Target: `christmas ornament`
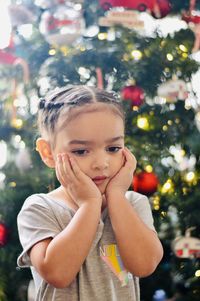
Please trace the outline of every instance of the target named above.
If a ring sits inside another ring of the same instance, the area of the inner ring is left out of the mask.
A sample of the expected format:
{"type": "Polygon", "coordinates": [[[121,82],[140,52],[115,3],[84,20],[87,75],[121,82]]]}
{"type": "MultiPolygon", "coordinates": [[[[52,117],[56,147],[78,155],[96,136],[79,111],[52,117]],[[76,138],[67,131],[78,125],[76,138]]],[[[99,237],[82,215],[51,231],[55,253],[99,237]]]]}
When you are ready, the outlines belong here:
{"type": "Polygon", "coordinates": [[[182,20],[184,20],[193,31],[195,35],[195,39],[193,47],[192,52],[195,52],[199,50],[200,48],[200,14],[196,11],[195,10],[196,0],[190,0],[190,7],[188,13],[187,11],[183,11],[182,16],[182,20]]]}
{"type": "Polygon", "coordinates": [[[153,296],[153,301],[166,301],[167,299],[166,300],[167,297],[165,291],[163,289],[160,289],[156,290],[153,296]]]}
{"type": "Polygon", "coordinates": [[[46,11],[42,14],[40,26],[40,30],[49,44],[51,44],[59,46],[70,45],[78,39],[82,35],[84,27],[84,22],[81,9],[75,9],[74,5],[70,3],[63,5],[58,5],[46,11]]]}
{"type": "Polygon", "coordinates": [[[0,223],[0,247],[4,247],[6,245],[8,238],[8,230],[5,224],[4,223],[0,223]]]}
{"type": "Polygon", "coordinates": [[[29,68],[27,62],[23,59],[14,55],[14,54],[1,50],[0,51],[0,64],[14,65],[20,65],[22,67],[24,75],[24,82],[27,83],[28,83],[29,79],[29,68]]]}
{"type": "MultiPolygon", "coordinates": [[[[68,0],[34,0],[34,4],[37,6],[41,7],[43,9],[48,9],[54,6],[61,4],[65,4],[71,2],[68,0]]],[[[83,3],[84,0],[74,0],[73,3],[83,3]]]]}
{"type": "Polygon", "coordinates": [[[34,1],[35,5],[36,5],[42,8],[43,9],[47,9],[57,5],[58,4],[62,4],[66,2],[66,0],[36,0],[34,1]]]}
{"type": "Polygon", "coordinates": [[[188,93],[186,83],[182,80],[176,79],[172,79],[160,85],[157,90],[157,95],[164,98],[169,102],[176,102],[179,98],[180,100],[184,100],[188,97],[188,93]]]}
{"type": "Polygon", "coordinates": [[[120,0],[99,0],[100,5],[104,10],[108,10],[114,7],[123,7],[129,9],[137,10],[141,12],[147,11],[151,11],[150,12],[154,17],[159,18],[165,17],[171,10],[171,5],[169,1],[167,0],[126,0],[128,1],[120,0]]]}
{"type": "Polygon", "coordinates": [[[15,157],[15,163],[20,172],[22,173],[30,169],[32,165],[31,157],[29,152],[27,148],[24,148],[20,149],[18,153],[15,157]]]}
{"type": "Polygon", "coordinates": [[[33,23],[35,19],[35,18],[33,14],[28,8],[21,4],[22,5],[12,4],[8,7],[12,26],[14,27],[19,25],[33,23]]]}
{"type": "Polygon", "coordinates": [[[133,190],[140,193],[147,195],[151,195],[152,194],[157,190],[159,182],[157,176],[152,172],[149,173],[144,171],[134,175],[133,180],[133,190]]]}
{"type": "Polygon", "coordinates": [[[127,28],[133,29],[138,31],[139,30],[144,30],[144,23],[143,21],[139,19],[140,15],[138,12],[125,10],[126,11],[108,11],[105,17],[100,17],[98,22],[100,26],[107,27],[113,26],[116,25],[121,25],[127,28]]]}
{"type": "Polygon", "coordinates": [[[193,229],[194,228],[190,228],[185,232],[185,236],[181,237],[177,237],[173,242],[172,245],[172,249],[176,256],[180,258],[200,258],[200,239],[195,237],[191,237],[191,229],[193,229]]]}
{"type": "Polygon", "coordinates": [[[157,0],[153,1],[154,3],[154,7],[151,11],[151,15],[155,18],[160,19],[158,18],[162,18],[168,15],[171,11],[171,5],[170,1],[166,0],[157,0]]]}
{"type": "Polygon", "coordinates": [[[139,106],[143,104],[144,100],[144,93],[143,89],[138,86],[134,85],[129,85],[131,86],[125,86],[121,91],[121,96],[123,100],[130,100],[133,107],[134,106],[139,106]]]}

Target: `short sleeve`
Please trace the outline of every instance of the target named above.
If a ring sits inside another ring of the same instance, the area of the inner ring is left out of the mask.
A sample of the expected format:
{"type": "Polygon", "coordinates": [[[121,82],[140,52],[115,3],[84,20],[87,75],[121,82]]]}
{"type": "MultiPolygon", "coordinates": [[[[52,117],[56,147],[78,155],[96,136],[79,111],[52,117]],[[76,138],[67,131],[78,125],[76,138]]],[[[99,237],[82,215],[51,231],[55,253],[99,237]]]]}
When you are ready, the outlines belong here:
{"type": "Polygon", "coordinates": [[[154,222],[151,209],[150,203],[147,197],[146,196],[133,191],[127,191],[126,196],[127,198],[134,208],[139,216],[146,225],[151,229],[155,231],[154,222]]]}
{"type": "Polygon", "coordinates": [[[31,266],[30,256],[29,258],[28,252],[33,245],[40,241],[51,237],[54,238],[61,230],[54,214],[51,208],[43,199],[36,195],[33,195],[27,198],[21,210],[18,215],[17,220],[18,230],[20,242],[23,248],[23,251],[18,258],[17,263],[19,267],[27,267],[31,266]]]}

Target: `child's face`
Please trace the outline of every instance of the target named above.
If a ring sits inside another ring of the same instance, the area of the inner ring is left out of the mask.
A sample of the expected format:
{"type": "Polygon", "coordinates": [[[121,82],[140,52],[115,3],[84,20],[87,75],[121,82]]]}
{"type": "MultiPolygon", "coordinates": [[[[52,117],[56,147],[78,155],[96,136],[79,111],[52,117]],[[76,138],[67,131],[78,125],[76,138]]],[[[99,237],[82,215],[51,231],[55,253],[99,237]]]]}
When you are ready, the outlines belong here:
{"type": "Polygon", "coordinates": [[[70,156],[75,158],[79,166],[84,173],[92,179],[99,176],[106,176],[107,178],[103,181],[99,182],[95,182],[102,194],[103,194],[108,183],[113,176],[117,173],[124,163],[124,159],[122,151],[124,147],[124,124],[121,117],[110,110],[101,109],[101,111],[91,112],[84,112],[84,108],[82,113],[70,121],[56,133],[56,144],[53,153],[55,159],[58,153],[68,153],[70,156]],[[115,138],[118,137],[115,141],[111,141],[111,139],[115,138]]]}

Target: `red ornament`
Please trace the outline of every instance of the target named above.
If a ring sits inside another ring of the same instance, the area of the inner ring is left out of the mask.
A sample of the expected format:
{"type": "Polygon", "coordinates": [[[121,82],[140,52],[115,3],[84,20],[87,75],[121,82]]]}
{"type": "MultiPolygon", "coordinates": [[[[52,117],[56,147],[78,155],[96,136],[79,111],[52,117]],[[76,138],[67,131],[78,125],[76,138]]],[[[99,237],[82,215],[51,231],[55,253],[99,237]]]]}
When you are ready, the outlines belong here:
{"type": "Polygon", "coordinates": [[[147,195],[150,195],[154,193],[157,189],[159,182],[157,177],[153,172],[149,173],[144,171],[134,175],[133,180],[133,187],[134,191],[147,195]]]}
{"type": "Polygon", "coordinates": [[[10,53],[6,52],[2,50],[0,50],[0,64],[4,64],[13,65],[17,58],[16,56],[10,53]]]}
{"type": "Polygon", "coordinates": [[[27,63],[23,58],[15,56],[14,54],[1,50],[0,51],[0,64],[11,65],[21,65],[22,68],[24,73],[24,82],[27,83],[28,83],[29,79],[29,67],[27,63]]]}
{"type": "Polygon", "coordinates": [[[170,1],[166,0],[155,0],[157,1],[153,1],[155,2],[153,10],[151,11],[151,15],[155,18],[162,18],[166,16],[170,13],[171,9],[171,5],[170,1]]]}
{"type": "Polygon", "coordinates": [[[8,230],[6,226],[4,225],[6,224],[0,223],[0,247],[2,247],[6,245],[8,238],[8,230]]]}
{"type": "Polygon", "coordinates": [[[130,100],[132,105],[135,106],[139,106],[143,104],[144,98],[144,93],[143,89],[137,86],[132,85],[124,87],[121,91],[122,99],[126,100],[130,100]]]}

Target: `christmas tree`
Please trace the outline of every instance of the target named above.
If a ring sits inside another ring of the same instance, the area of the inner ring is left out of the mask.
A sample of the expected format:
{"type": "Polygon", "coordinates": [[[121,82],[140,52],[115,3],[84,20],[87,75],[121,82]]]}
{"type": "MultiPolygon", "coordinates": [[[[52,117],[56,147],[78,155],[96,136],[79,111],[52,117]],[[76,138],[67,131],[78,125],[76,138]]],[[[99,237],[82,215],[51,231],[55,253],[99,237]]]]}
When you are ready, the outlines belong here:
{"type": "Polygon", "coordinates": [[[136,157],[138,162],[137,169],[130,190],[135,190],[148,196],[151,203],[156,228],[164,248],[164,258],[153,275],[141,280],[141,300],[148,301],[155,299],[157,290],[164,290],[169,299],[177,290],[183,295],[181,300],[195,301],[200,299],[200,239],[199,235],[200,227],[200,192],[199,188],[200,120],[198,80],[200,40],[200,28],[199,1],[190,0],[178,1],[131,1],[121,2],[120,7],[114,6],[117,1],[79,0],[75,1],[43,0],[8,1],[8,7],[4,6],[11,21],[9,44],[0,47],[0,150],[1,154],[0,167],[0,301],[21,301],[26,299],[27,289],[31,277],[30,270],[20,270],[16,268],[16,259],[21,251],[16,224],[16,217],[26,197],[35,192],[47,192],[58,184],[53,170],[49,170],[43,166],[34,145],[37,134],[36,121],[37,105],[40,97],[45,95],[52,88],[69,84],[84,84],[115,91],[122,98],[126,115],[126,144],[136,157]]]}

